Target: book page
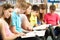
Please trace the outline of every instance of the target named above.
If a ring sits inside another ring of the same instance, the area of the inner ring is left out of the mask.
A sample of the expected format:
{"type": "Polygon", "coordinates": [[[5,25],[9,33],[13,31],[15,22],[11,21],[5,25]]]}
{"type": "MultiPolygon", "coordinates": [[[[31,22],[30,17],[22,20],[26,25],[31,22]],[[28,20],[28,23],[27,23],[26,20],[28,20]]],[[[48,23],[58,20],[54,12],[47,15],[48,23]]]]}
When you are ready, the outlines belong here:
{"type": "Polygon", "coordinates": [[[45,35],[45,31],[47,30],[43,30],[41,31],[35,31],[35,34],[40,37],[40,36],[44,36],[45,35]]]}
{"type": "Polygon", "coordinates": [[[50,24],[43,24],[45,25],[41,25],[33,28],[33,30],[45,29],[48,27],[49,27],[50,24]]]}
{"type": "Polygon", "coordinates": [[[45,30],[41,30],[43,31],[35,31],[27,33],[25,36],[21,36],[21,38],[26,38],[31,37],[40,36],[44,36],[45,34],[45,30]]]}
{"type": "Polygon", "coordinates": [[[21,38],[26,38],[31,37],[35,37],[35,33],[33,32],[29,32],[28,34],[27,32],[25,36],[21,36],[21,38]]]}

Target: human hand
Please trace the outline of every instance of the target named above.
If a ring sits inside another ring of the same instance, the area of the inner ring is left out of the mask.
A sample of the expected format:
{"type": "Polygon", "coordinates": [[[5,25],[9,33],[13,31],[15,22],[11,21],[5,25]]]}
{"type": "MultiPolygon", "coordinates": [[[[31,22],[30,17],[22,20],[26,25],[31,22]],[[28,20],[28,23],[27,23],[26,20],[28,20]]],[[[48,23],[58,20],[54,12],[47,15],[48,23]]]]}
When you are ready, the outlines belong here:
{"type": "Polygon", "coordinates": [[[29,31],[33,31],[33,28],[32,27],[28,27],[27,30],[29,31]]]}
{"type": "Polygon", "coordinates": [[[20,36],[25,36],[25,33],[21,32],[20,31],[20,36]]]}

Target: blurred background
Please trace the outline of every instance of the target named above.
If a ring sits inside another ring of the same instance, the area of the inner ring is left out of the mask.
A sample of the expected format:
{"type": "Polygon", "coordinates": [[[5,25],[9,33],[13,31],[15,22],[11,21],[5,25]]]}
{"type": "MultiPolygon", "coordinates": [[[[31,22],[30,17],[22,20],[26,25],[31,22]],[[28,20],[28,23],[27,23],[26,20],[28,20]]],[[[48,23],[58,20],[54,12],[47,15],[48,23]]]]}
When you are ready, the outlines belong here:
{"type": "MultiPolygon", "coordinates": [[[[49,12],[49,6],[52,4],[56,5],[56,9],[57,7],[56,12],[57,13],[60,15],[60,7],[59,3],[60,5],[60,0],[26,0],[26,2],[28,2],[32,4],[33,5],[37,4],[36,5],[42,4],[46,4],[47,7],[46,12],[48,12],[49,12]],[[48,10],[48,11],[47,11],[47,10],[48,10]]],[[[16,1],[17,0],[0,0],[0,5],[1,5],[5,2],[7,2],[11,3],[15,5],[16,1]]],[[[0,8],[1,9],[1,7],[0,8]]],[[[0,11],[1,11],[1,10],[0,10],[0,11]]]]}

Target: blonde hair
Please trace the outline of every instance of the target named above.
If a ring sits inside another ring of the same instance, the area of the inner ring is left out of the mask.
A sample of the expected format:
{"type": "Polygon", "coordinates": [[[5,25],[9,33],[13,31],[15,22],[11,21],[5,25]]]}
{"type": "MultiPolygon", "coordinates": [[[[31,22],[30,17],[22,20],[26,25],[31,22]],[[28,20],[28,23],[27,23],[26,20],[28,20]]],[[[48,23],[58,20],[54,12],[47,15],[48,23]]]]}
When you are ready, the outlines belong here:
{"type": "Polygon", "coordinates": [[[20,3],[23,2],[27,2],[24,0],[16,0],[16,2],[20,3]]]}
{"type": "Polygon", "coordinates": [[[26,2],[22,2],[20,3],[16,3],[16,5],[18,8],[27,9],[28,8],[28,4],[26,2]]]}

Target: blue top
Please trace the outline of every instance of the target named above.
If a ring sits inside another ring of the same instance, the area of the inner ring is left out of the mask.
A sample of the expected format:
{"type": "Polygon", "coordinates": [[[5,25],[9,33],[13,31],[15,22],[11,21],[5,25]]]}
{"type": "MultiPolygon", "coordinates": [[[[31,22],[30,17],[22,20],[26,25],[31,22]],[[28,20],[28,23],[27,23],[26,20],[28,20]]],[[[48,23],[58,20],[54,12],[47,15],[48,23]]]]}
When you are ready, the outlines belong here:
{"type": "Polygon", "coordinates": [[[37,24],[40,25],[42,24],[40,20],[37,19],[37,24]]]}
{"type": "Polygon", "coordinates": [[[12,22],[12,24],[11,22],[12,26],[15,26],[17,31],[20,32],[22,32],[21,23],[21,19],[20,15],[15,12],[12,12],[11,18],[12,22]]]}

